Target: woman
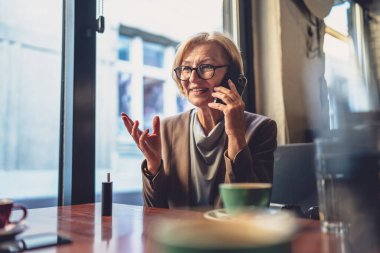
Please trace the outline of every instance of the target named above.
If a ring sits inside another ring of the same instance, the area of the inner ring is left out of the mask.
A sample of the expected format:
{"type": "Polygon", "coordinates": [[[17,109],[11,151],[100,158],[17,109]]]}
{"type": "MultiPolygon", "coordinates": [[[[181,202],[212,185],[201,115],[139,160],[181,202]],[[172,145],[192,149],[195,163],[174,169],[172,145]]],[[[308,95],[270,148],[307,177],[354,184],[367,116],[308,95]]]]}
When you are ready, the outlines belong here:
{"type": "Polygon", "coordinates": [[[174,62],[173,78],[176,82],[179,90],[196,108],[165,119],[161,125],[158,115],[153,120],[153,132],[149,134],[149,128],[144,131],[139,129],[139,122],[131,120],[127,114],[122,113],[122,118],[128,131],[145,157],[142,167],[143,177],[143,195],[145,205],[159,207],[209,206],[220,207],[218,184],[225,182],[272,182],[273,172],[273,153],[277,145],[276,139],[277,129],[274,121],[266,117],[244,111],[245,105],[233,82],[228,80],[228,88],[220,86],[226,74],[233,69],[243,73],[242,59],[239,50],[232,40],[222,33],[215,32],[197,34],[182,43],[177,50],[174,62]],[[220,99],[223,103],[218,103],[214,99],[220,99]]]}

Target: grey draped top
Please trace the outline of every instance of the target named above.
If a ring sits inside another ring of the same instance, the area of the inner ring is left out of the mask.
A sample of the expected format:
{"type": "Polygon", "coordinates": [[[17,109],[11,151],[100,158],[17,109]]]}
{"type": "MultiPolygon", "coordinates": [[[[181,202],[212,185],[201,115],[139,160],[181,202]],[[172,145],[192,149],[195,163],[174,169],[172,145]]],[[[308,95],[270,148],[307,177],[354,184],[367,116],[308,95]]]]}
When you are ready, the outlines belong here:
{"type": "Polygon", "coordinates": [[[195,109],[191,111],[190,124],[190,178],[191,198],[194,206],[213,206],[209,197],[217,174],[217,170],[220,164],[223,160],[223,156],[226,137],[224,123],[224,118],[219,122],[210,133],[206,136],[202,127],[198,119],[196,110],[195,109]]]}

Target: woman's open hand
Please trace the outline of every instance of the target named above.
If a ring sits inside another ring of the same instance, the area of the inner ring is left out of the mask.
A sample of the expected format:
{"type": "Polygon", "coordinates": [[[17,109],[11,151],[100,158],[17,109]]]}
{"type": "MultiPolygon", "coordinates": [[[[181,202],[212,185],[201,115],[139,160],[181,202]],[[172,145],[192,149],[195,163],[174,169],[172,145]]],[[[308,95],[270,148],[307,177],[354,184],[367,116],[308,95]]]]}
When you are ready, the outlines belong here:
{"type": "Polygon", "coordinates": [[[135,142],[137,146],[142,152],[146,159],[149,172],[155,175],[158,171],[161,161],[161,148],[160,125],[160,120],[158,116],[155,116],[153,120],[153,132],[149,135],[149,128],[142,132],[139,128],[139,121],[133,121],[126,113],[122,113],[121,116],[125,126],[135,142]]]}
{"type": "Polygon", "coordinates": [[[245,104],[238,92],[236,88],[234,83],[230,80],[228,80],[228,84],[230,89],[220,86],[215,87],[212,96],[220,99],[226,104],[216,103],[208,103],[209,107],[215,109],[222,111],[224,115],[225,123],[225,130],[229,140],[228,147],[228,155],[232,160],[239,151],[243,149],[247,144],[245,138],[245,125],[244,112],[245,104]]]}

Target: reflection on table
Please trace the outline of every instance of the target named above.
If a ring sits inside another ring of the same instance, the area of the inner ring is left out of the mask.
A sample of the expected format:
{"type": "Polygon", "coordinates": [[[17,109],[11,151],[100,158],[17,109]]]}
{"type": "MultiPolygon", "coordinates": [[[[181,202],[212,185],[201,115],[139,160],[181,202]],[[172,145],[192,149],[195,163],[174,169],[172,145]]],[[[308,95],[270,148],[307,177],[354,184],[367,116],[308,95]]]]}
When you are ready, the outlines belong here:
{"type": "MultiPolygon", "coordinates": [[[[98,202],[97,204],[90,204],[34,209],[30,209],[27,221],[28,228],[21,236],[50,232],[54,232],[72,239],[73,243],[69,245],[64,245],[57,247],[51,247],[39,251],[42,252],[112,252],[157,253],[157,245],[155,241],[151,239],[154,223],[164,218],[182,220],[199,220],[204,219],[203,215],[203,211],[163,209],[117,204],[113,204],[113,217],[101,217],[101,206],[98,202]]],[[[302,228],[298,235],[293,239],[291,247],[293,253],[305,253],[336,252],[336,248],[333,244],[335,239],[329,235],[321,233],[320,229],[320,225],[318,221],[302,219],[296,219],[302,228]]]]}

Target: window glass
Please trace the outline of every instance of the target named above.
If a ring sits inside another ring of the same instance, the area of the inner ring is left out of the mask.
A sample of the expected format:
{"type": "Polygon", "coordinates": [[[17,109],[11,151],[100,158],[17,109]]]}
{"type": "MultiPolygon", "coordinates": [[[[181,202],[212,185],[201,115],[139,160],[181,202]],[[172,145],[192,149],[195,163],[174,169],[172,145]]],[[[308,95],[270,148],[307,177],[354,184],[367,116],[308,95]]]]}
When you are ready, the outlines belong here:
{"type": "MultiPolygon", "coordinates": [[[[143,157],[130,136],[127,132],[120,117],[121,110],[125,112],[134,120],[139,120],[141,128],[150,128],[152,124],[152,119],[156,114],[162,118],[187,110],[192,107],[179,95],[177,86],[171,77],[173,61],[176,47],[179,42],[196,33],[206,31],[222,31],[223,0],[212,1],[196,0],[191,2],[171,0],[116,0],[105,3],[104,12],[107,27],[104,34],[97,34],[97,66],[96,137],[96,190],[98,194],[101,190],[101,182],[105,180],[106,172],[111,172],[115,195],[124,193],[141,191],[142,183],[140,167],[143,157]]],[[[121,202],[130,203],[131,199],[124,197],[121,202]]]]}
{"type": "Polygon", "coordinates": [[[0,186],[1,197],[6,197],[18,200],[25,200],[34,201],[33,206],[52,204],[57,204],[58,187],[59,143],[60,119],[61,73],[62,7],[64,3],[60,0],[36,0],[32,1],[24,0],[0,0],[0,119],[0,177],[1,181],[0,186]]]}
{"type": "Polygon", "coordinates": [[[118,40],[119,38],[118,53],[118,59],[124,61],[129,61],[130,57],[130,38],[127,36],[120,34],[118,40]]]}
{"type": "Polygon", "coordinates": [[[350,6],[351,6],[349,2],[345,2],[345,3],[337,5],[334,6],[327,17],[326,17],[324,21],[327,26],[337,31],[342,34],[347,36],[349,27],[348,26],[348,19],[347,12],[350,11],[350,6]]]}
{"type": "Polygon", "coordinates": [[[131,90],[131,84],[132,74],[127,72],[123,72],[122,71],[118,72],[118,88],[119,86],[118,93],[118,100],[117,98],[118,104],[118,109],[119,107],[118,113],[119,115],[123,112],[127,113],[128,115],[131,114],[131,109],[130,111],[131,105],[131,99],[132,95],[131,90]]]}
{"type": "Polygon", "coordinates": [[[144,42],[143,52],[144,64],[144,65],[148,65],[157,67],[162,68],[163,66],[163,59],[164,47],[158,43],[144,42]]]}
{"type": "Polygon", "coordinates": [[[368,97],[366,84],[363,78],[363,69],[358,59],[358,54],[354,39],[351,33],[354,31],[353,22],[350,22],[353,5],[348,2],[344,2],[333,7],[330,13],[325,20],[327,28],[327,32],[324,38],[325,66],[325,76],[328,88],[330,119],[330,128],[334,129],[338,128],[341,115],[351,111],[355,111],[368,110],[370,101],[362,98],[368,97]]]}
{"type": "Polygon", "coordinates": [[[152,78],[146,77],[144,77],[144,95],[143,99],[144,103],[144,129],[148,128],[152,130],[152,120],[155,115],[162,116],[163,116],[163,81],[152,78]]]}

